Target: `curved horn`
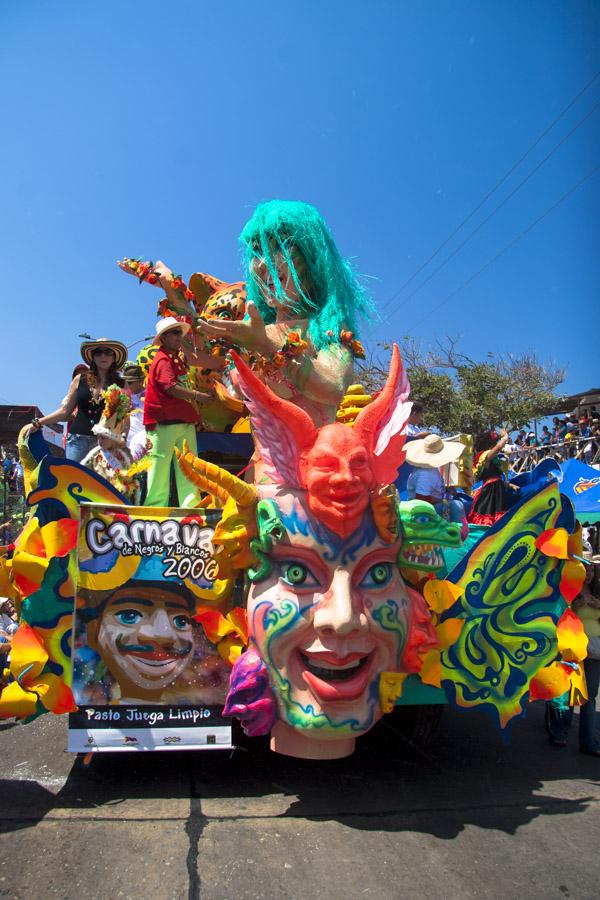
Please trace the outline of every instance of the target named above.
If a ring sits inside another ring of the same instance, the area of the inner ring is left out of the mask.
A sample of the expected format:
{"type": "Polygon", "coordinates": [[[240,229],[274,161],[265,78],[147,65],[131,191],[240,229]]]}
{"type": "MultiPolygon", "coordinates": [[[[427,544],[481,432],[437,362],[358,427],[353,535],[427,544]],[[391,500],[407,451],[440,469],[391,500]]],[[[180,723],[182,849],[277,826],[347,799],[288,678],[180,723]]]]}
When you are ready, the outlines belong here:
{"type": "MultiPolygon", "coordinates": [[[[239,374],[240,384],[247,399],[254,427],[257,432],[263,428],[263,418],[270,419],[272,425],[274,419],[281,423],[288,435],[292,437],[299,451],[309,448],[314,442],[316,438],[316,428],[310,416],[297,405],[277,396],[264,382],[260,380],[235,351],[229,351],[239,374]]],[[[272,453],[277,448],[269,447],[272,453]]],[[[268,436],[264,434],[263,439],[268,436]]]]}
{"type": "Polygon", "coordinates": [[[402,364],[398,346],[394,343],[388,376],[385,385],[377,397],[367,406],[363,408],[356,418],[354,425],[354,430],[359,432],[366,443],[374,444],[374,437],[383,418],[388,413],[393,402],[402,368],[402,364]]]}
{"type": "Polygon", "coordinates": [[[183,443],[183,453],[174,447],[177,462],[185,475],[190,481],[202,490],[207,491],[224,503],[231,496],[241,507],[249,507],[259,498],[255,488],[218,466],[195,456],[189,449],[187,442],[183,443]]]}

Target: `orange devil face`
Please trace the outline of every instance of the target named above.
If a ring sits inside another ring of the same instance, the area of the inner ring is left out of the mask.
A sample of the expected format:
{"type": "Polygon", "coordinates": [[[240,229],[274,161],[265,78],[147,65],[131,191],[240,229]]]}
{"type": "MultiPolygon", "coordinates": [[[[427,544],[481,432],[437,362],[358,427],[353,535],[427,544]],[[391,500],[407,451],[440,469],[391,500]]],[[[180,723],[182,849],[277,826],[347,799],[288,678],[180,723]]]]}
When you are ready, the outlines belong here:
{"type": "Polygon", "coordinates": [[[308,504],[311,511],[327,528],[345,538],[356,530],[369,503],[369,495],[374,483],[374,479],[369,451],[355,431],[345,425],[333,424],[321,428],[312,447],[302,455],[299,464],[299,472],[302,486],[307,490],[308,504]]]}
{"type": "Polygon", "coordinates": [[[346,539],[357,529],[372,497],[376,496],[377,490],[393,483],[404,457],[405,428],[412,406],[407,400],[410,387],[402,368],[398,349],[394,346],[388,379],[376,398],[358,414],[353,426],[335,423],[318,428],[303,409],[276,395],[248,367],[235,351],[231,353],[237,369],[239,382],[251,414],[255,439],[267,479],[272,483],[307,491],[309,511],[337,536],[346,539]]]}

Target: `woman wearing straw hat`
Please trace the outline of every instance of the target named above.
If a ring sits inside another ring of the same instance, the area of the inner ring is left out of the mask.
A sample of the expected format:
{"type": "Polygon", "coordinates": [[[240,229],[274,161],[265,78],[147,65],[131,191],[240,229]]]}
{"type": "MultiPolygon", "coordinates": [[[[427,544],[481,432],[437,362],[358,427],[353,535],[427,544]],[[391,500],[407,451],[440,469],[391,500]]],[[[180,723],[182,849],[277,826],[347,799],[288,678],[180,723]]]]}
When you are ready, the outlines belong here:
{"type": "Polygon", "coordinates": [[[448,520],[461,525],[461,539],[466,539],[468,528],[463,505],[458,499],[452,497],[448,492],[440,468],[457,461],[465,449],[463,444],[457,441],[444,441],[438,434],[430,434],[423,438],[411,441],[406,443],[406,461],[414,468],[407,481],[408,496],[410,500],[416,499],[426,501],[432,504],[438,513],[448,520]]]}
{"type": "Polygon", "coordinates": [[[421,499],[436,505],[444,499],[446,492],[446,487],[440,469],[444,466],[457,460],[464,450],[464,446],[458,441],[444,441],[438,434],[430,434],[424,438],[414,440],[406,444],[406,461],[416,469],[409,476],[407,487],[410,499],[421,499]]]}
{"type": "Polygon", "coordinates": [[[58,409],[46,416],[33,419],[31,429],[36,430],[46,425],[67,421],[76,410],[75,416],[71,424],[65,450],[66,459],[80,463],[97,442],[92,428],[100,421],[104,405],[103,393],[109,385],[115,384],[122,388],[124,382],[118,373],[127,358],[127,348],[122,342],[106,338],[85,341],[80,347],[82,359],[90,367],[87,371],[74,377],[67,394],[58,409]]]}

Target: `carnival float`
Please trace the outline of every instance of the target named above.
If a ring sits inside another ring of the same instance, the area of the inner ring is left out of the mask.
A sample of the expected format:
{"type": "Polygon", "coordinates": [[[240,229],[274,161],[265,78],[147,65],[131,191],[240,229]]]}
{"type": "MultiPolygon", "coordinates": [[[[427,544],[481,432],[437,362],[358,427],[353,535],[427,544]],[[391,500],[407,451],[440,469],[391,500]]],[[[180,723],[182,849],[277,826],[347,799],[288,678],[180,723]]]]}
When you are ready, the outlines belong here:
{"type": "MultiPolygon", "coordinates": [[[[302,203],[274,201],[260,205],[241,234],[246,280],[231,283],[197,272],[186,282],[165,265],[126,257],[118,265],[142,284],[160,287],[156,343],[144,348],[136,360],[150,380],[169,331],[182,342],[167,353],[178,374],[178,401],[196,410],[192,423],[157,419],[145,460],[113,469],[84,466],[51,454],[38,429],[23,429],[19,442],[30,514],[13,546],[1,548],[0,593],[15,600],[20,622],[2,680],[0,715],[28,722],[45,713],[69,716],[69,750],[79,752],[228,748],[236,744],[232,718],[252,737],[269,734],[273,751],[302,758],[344,758],[383,715],[406,703],[450,703],[464,710],[484,709],[504,734],[532,700],[548,700],[570,690],[574,703],[586,698],[581,666],[587,644],[580,621],[568,608],[584,580],[580,531],[572,506],[551,475],[531,480],[505,515],[463,543],[466,532],[441,509],[421,499],[401,501],[396,484],[405,454],[411,389],[395,346],[383,389],[371,397],[354,380],[354,359],[363,355],[357,320],[370,311],[369,300],[315,208],[302,203]],[[218,435],[223,447],[252,437],[252,454],[242,474],[202,452],[206,435],[218,435]],[[179,505],[138,505],[143,478],[158,492],[157,456],[168,497],[172,463],[178,479],[179,505]]],[[[113,389],[107,393],[100,435],[118,436],[130,410],[113,389]]]]}

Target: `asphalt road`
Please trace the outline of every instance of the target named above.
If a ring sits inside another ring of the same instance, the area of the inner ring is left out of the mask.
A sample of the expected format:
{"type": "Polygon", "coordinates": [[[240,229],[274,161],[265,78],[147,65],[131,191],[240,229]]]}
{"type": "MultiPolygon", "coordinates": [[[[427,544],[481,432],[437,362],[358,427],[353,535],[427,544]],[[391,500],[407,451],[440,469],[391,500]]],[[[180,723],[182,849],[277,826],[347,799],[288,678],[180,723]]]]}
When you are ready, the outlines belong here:
{"type": "Polygon", "coordinates": [[[597,898],[600,884],[600,760],[578,754],[575,726],[569,747],[561,750],[546,743],[540,703],[514,726],[510,744],[506,749],[490,722],[479,715],[447,710],[437,739],[425,755],[408,747],[388,723],[361,740],[353,757],[337,762],[305,762],[269,754],[260,742],[248,751],[98,755],[88,769],[66,752],[66,721],[47,715],[28,726],[0,724],[0,898],[87,898],[149,898],[153,900],[237,898],[420,898],[521,898],[597,898]]]}

